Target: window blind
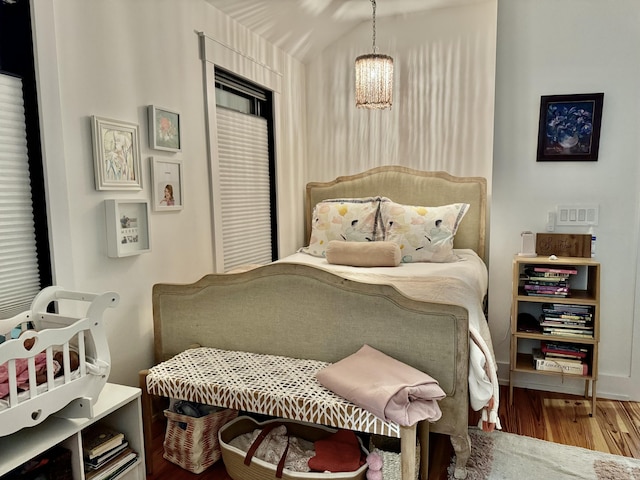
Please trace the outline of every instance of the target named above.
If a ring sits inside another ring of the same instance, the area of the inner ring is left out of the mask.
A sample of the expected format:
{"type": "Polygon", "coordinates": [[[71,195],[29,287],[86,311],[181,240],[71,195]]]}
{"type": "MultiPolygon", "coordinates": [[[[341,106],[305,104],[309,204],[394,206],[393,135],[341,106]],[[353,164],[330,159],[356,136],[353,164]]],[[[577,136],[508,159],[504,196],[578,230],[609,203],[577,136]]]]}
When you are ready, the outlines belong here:
{"type": "Polygon", "coordinates": [[[221,200],[224,266],[225,271],[242,264],[251,263],[264,264],[272,261],[270,187],[268,137],[268,128],[266,119],[237,112],[218,106],[216,110],[218,141],[220,196],[221,200]]]}
{"type": "Polygon", "coordinates": [[[28,309],[33,298],[40,291],[40,279],[38,267],[29,170],[24,106],[21,79],[0,73],[0,319],[7,318],[28,309]]]}

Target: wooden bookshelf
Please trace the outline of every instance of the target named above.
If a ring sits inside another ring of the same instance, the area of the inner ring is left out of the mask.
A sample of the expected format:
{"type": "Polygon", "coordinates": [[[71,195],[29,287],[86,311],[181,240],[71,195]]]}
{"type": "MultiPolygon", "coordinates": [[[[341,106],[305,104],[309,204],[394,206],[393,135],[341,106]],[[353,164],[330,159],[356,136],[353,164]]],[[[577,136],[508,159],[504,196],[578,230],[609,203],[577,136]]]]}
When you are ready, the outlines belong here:
{"type": "Polygon", "coordinates": [[[596,413],[596,385],[598,374],[598,359],[600,300],[600,264],[591,258],[561,257],[556,260],[550,260],[548,256],[526,257],[515,255],[513,262],[509,391],[510,404],[513,402],[514,377],[519,374],[529,374],[559,376],[584,380],[585,384],[584,394],[587,399],[591,393],[591,417],[596,413]],[[528,288],[535,288],[530,284],[541,283],[525,273],[537,268],[559,270],[574,270],[578,273],[569,275],[565,280],[568,285],[568,292],[564,292],[562,279],[552,283],[557,287],[557,293],[540,292],[535,290],[529,290],[533,294],[528,294],[524,284],[529,284],[528,288]],[[534,358],[534,350],[540,349],[544,342],[558,343],[581,351],[583,365],[587,364],[587,374],[571,373],[585,368],[576,362],[564,362],[557,358],[553,359],[543,358],[537,362],[534,358]],[[559,310],[582,309],[589,312],[584,314],[590,319],[577,327],[566,324],[557,325],[554,332],[541,320],[548,316],[549,303],[559,310]],[[571,328],[585,332],[584,334],[569,334],[571,328]],[[524,321],[521,314],[528,314],[528,322],[524,321]],[[546,370],[542,368],[565,369],[561,371],[546,370]]]}

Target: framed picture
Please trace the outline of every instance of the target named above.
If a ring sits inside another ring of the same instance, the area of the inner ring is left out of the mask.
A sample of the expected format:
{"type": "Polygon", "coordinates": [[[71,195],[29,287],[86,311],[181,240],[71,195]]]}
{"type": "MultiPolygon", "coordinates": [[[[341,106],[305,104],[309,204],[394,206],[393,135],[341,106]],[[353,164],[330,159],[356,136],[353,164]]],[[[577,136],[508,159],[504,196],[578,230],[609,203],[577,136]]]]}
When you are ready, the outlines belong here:
{"type": "Polygon", "coordinates": [[[597,161],[598,155],[604,93],[594,93],[592,94],[554,95],[541,97],[537,158],[537,161],[597,161]]]}
{"type": "Polygon", "coordinates": [[[107,241],[107,253],[109,257],[115,258],[136,255],[143,253],[150,252],[149,221],[149,206],[147,201],[110,199],[105,201],[105,210],[107,241]]]}
{"type": "Polygon", "coordinates": [[[165,159],[150,157],[151,169],[152,201],[153,211],[183,210],[183,185],[182,164],[181,160],[165,159]]]}
{"type": "Polygon", "coordinates": [[[108,119],[92,115],[92,126],[95,184],[96,190],[142,190],[142,185],[139,136],[139,129],[137,124],[108,119]]]}
{"type": "Polygon", "coordinates": [[[181,131],[180,114],[164,108],[151,105],[148,107],[149,127],[149,140],[150,148],[163,151],[178,152],[181,150],[181,131]]]}

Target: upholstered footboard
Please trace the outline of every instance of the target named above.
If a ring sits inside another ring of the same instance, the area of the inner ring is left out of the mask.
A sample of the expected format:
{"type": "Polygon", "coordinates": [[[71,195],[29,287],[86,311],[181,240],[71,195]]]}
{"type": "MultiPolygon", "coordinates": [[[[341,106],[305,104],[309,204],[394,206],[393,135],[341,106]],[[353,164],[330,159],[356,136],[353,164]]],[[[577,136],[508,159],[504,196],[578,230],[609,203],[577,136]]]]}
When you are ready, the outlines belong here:
{"type": "Polygon", "coordinates": [[[468,363],[469,341],[467,310],[458,306],[417,301],[402,295],[392,286],[361,283],[345,279],[313,266],[277,263],[240,273],[207,275],[192,285],[157,284],[153,288],[153,301],[156,362],[164,361],[194,345],[331,362],[335,362],[353,353],[363,345],[367,344],[434,377],[448,396],[440,402],[442,418],[431,425],[431,431],[450,435],[458,457],[458,474],[462,476],[470,451],[467,437],[468,407],[468,363]]]}

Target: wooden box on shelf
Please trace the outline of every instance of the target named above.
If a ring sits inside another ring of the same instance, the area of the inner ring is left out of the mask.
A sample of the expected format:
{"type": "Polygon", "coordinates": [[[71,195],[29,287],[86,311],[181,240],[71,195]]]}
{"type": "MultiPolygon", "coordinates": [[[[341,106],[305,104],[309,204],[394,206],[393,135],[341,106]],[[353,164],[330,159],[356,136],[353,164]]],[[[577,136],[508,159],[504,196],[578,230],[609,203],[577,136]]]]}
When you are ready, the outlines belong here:
{"type": "Polygon", "coordinates": [[[513,263],[509,391],[510,403],[513,398],[513,380],[517,373],[569,376],[585,380],[585,397],[589,397],[589,388],[591,385],[591,416],[596,412],[596,384],[598,373],[598,358],[600,299],[600,264],[591,258],[571,257],[559,257],[555,259],[545,256],[529,257],[515,256],[513,263]]]}

